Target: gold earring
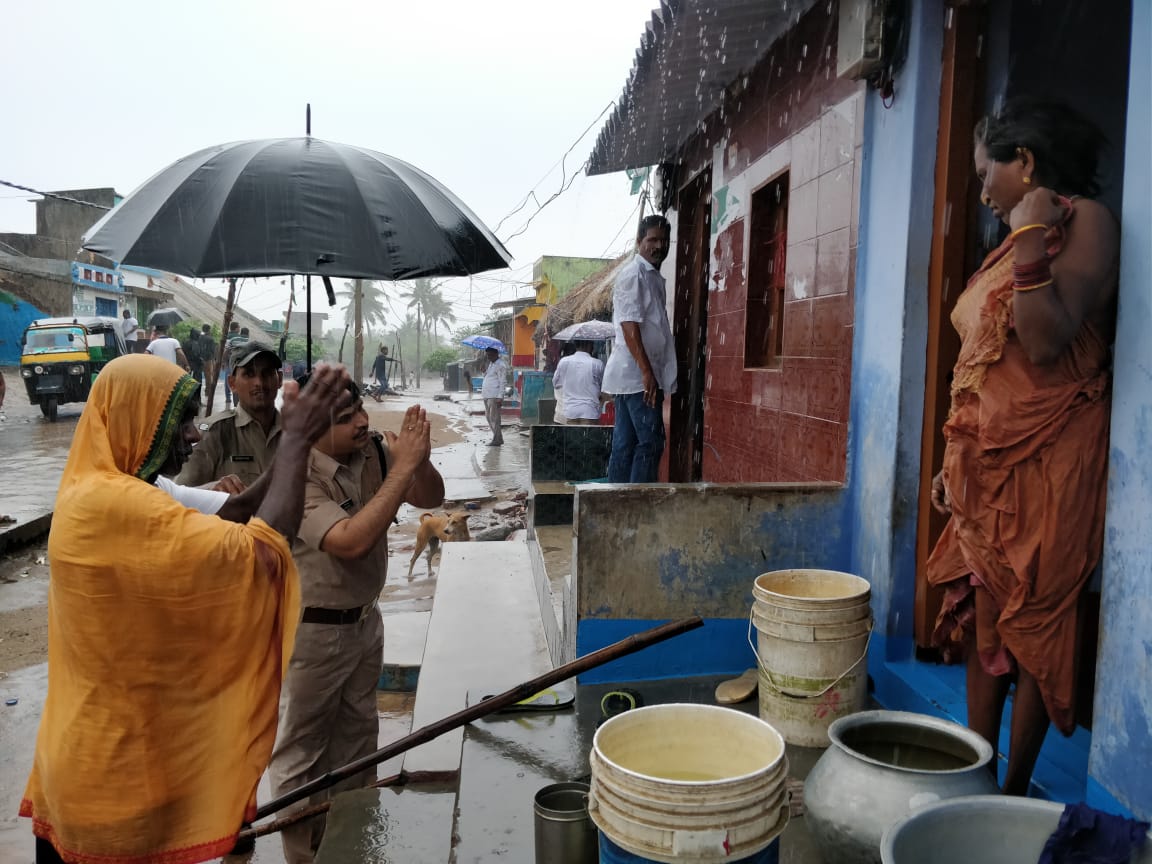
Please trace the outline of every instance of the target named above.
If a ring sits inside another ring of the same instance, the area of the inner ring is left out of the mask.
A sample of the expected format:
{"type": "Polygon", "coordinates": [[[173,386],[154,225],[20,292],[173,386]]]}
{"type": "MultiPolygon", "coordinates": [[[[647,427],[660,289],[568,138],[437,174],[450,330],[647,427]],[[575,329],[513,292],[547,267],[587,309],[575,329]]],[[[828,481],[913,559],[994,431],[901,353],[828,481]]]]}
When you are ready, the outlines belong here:
{"type": "Polygon", "coordinates": [[[1033,182],[1032,181],[1031,177],[1026,176],[1022,178],[1024,184],[1029,185],[1033,182]]]}
{"type": "Polygon", "coordinates": [[[981,200],[982,205],[987,206],[991,205],[991,198],[987,195],[982,195],[980,200],[981,200]]]}

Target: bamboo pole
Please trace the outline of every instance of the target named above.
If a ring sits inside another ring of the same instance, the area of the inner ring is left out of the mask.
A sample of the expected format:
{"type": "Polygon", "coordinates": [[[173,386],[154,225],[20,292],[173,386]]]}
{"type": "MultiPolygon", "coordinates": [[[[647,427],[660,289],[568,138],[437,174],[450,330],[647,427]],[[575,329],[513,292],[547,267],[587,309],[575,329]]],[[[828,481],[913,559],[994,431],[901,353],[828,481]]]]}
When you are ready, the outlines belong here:
{"type": "Polygon", "coordinates": [[[443,734],[515,703],[531,697],[550,686],[619,658],[701,626],[704,621],[698,616],[692,616],[638,633],[562,666],[424,727],[375,752],[325,774],[257,808],[256,819],[261,819],[394,757],[443,734]]]}

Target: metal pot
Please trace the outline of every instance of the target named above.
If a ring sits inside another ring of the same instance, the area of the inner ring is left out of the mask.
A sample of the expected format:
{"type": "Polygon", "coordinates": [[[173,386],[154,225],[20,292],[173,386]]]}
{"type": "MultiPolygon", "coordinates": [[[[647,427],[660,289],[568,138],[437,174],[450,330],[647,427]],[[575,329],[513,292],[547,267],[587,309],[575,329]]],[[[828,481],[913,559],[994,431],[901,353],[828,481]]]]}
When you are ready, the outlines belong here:
{"type": "Polygon", "coordinates": [[[843,864],[881,864],[880,841],[887,827],[919,807],[953,797],[998,793],[998,787],[989,767],[994,755],[992,748],[981,736],[955,723],[910,712],[866,711],[836,720],[829,729],[831,744],[809,773],[804,788],[807,826],[827,860],[843,864]]]}

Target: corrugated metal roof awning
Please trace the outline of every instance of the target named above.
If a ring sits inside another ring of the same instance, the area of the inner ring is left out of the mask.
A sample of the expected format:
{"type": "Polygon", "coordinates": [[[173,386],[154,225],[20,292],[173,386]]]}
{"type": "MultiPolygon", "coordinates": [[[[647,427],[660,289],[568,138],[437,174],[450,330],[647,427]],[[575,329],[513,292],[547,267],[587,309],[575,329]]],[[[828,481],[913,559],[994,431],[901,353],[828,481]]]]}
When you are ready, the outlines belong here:
{"type": "Polygon", "coordinates": [[[768,52],[777,39],[792,27],[817,0],[663,0],[647,25],[633,68],[617,106],[600,134],[588,162],[587,174],[600,174],[670,162],[680,148],[723,101],[725,90],[742,74],[751,70],[768,52]]]}

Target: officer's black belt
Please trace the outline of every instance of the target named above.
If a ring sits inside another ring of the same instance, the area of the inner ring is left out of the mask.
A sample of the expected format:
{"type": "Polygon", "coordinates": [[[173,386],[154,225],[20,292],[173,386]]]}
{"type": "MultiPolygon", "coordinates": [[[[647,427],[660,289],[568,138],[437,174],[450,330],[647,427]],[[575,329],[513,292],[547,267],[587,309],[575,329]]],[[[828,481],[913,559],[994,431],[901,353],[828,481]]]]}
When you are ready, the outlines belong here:
{"type": "Polygon", "coordinates": [[[371,608],[372,604],[363,606],[340,610],[329,609],[317,607],[305,607],[302,618],[302,623],[307,623],[333,625],[344,625],[357,623],[363,619],[371,608]]]}

